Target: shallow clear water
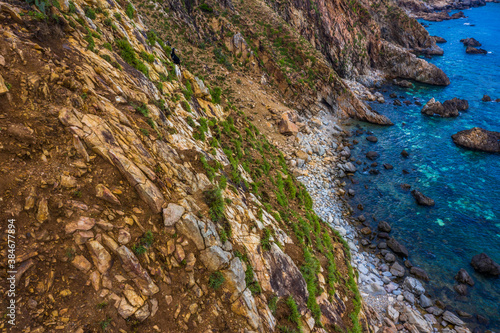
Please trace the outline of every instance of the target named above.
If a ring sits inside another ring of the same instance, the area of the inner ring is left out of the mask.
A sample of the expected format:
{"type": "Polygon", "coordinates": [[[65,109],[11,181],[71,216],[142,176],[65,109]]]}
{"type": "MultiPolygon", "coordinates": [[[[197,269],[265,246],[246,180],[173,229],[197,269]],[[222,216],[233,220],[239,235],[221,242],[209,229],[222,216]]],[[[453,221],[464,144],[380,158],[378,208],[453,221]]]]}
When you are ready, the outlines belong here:
{"type": "MultiPolygon", "coordinates": [[[[359,183],[350,186],[357,191],[350,205],[356,207],[360,202],[364,207],[364,211],[357,210],[357,214],[363,213],[371,222],[373,227],[378,223],[371,218],[388,221],[393,227],[392,235],[404,243],[410,251],[410,261],[426,270],[431,278],[427,288],[434,296],[455,308],[474,314],[481,313],[490,319],[489,329],[500,330],[500,279],[487,278],[475,273],[470,264],[471,257],[483,251],[500,264],[500,155],[469,151],[455,146],[450,136],[458,131],[478,126],[489,130],[500,131],[500,103],[480,101],[484,93],[490,95],[493,100],[500,97],[500,4],[490,3],[486,6],[463,11],[468,18],[441,22],[427,22],[430,34],[444,37],[448,42],[440,45],[445,51],[444,57],[434,57],[431,61],[446,72],[452,82],[447,88],[416,84],[412,90],[389,86],[384,94],[387,104],[372,103],[372,107],[392,120],[395,126],[383,127],[361,123],[361,127],[372,132],[379,140],[377,144],[365,141],[366,133],[352,138],[360,142],[353,150],[353,156],[368,164],[359,166],[355,178],[359,183]],[[414,105],[393,106],[390,92],[396,92],[401,101],[418,99],[424,104],[433,97],[442,102],[455,97],[467,99],[470,107],[457,118],[431,118],[420,114],[421,107],[414,105]],[[460,297],[453,291],[454,277],[459,268],[465,268],[476,282],[466,297],[460,297]],[[409,192],[401,189],[402,182],[409,184],[435,200],[437,204],[432,208],[418,206],[409,192]],[[473,37],[483,44],[482,48],[490,52],[486,55],[468,55],[459,39],[473,37]],[[376,169],[380,170],[380,175],[371,175],[361,170],[373,163],[365,158],[365,153],[370,150],[377,151],[380,155],[376,169]],[[406,160],[399,154],[404,148],[411,154],[406,160]],[[395,170],[385,170],[381,163],[391,163],[395,170]],[[403,174],[402,169],[408,170],[409,174],[403,174]]],[[[474,327],[476,319],[469,320],[474,327]]]]}

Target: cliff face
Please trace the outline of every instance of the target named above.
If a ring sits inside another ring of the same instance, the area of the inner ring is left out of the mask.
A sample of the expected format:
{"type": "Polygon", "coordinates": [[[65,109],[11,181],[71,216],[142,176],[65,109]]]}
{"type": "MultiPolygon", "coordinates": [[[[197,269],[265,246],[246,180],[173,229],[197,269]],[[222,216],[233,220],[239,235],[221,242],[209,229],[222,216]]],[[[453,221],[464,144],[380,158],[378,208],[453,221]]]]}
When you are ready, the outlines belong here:
{"type": "MultiPolygon", "coordinates": [[[[274,331],[278,330],[369,332],[369,319],[358,291],[348,244],[314,213],[308,191],[297,181],[291,168],[291,156],[284,156],[265,135],[280,135],[270,121],[274,120],[282,134],[312,131],[305,124],[310,116],[326,110],[341,119],[350,117],[390,126],[390,119],[371,110],[353,94],[340,77],[370,76],[373,69],[383,71],[390,77],[403,77],[434,84],[448,84],[443,73],[403,48],[419,51],[436,47],[421,28],[387,21],[374,7],[359,3],[308,1],[266,4],[259,1],[136,1],[37,1],[0,3],[0,103],[1,117],[0,184],[2,211],[15,220],[18,236],[18,329],[34,332],[56,329],[70,332],[135,330],[142,332],[274,331]],[[182,66],[173,65],[170,54],[175,46],[182,66]],[[407,32],[403,39],[394,32],[400,28],[407,32]]],[[[4,241],[0,246],[3,256],[8,252],[4,241]]]]}
{"type": "MultiPolygon", "coordinates": [[[[90,4],[78,1],[31,7],[25,3],[1,4],[0,46],[1,172],[2,211],[15,221],[17,236],[18,308],[16,329],[37,332],[56,329],[68,332],[107,331],[271,332],[278,330],[354,331],[369,330],[346,242],[313,212],[311,197],[293,175],[283,154],[267,140],[246,114],[229,101],[231,93],[188,71],[190,44],[171,39],[172,46],[179,46],[185,66],[175,66],[170,59],[170,45],[150,28],[151,21],[142,19],[138,7],[109,0],[90,4]]],[[[242,72],[272,79],[282,73],[271,56],[257,66],[255,55],[236,34],[229,36],[227,49],[212,49],[217,64],[211,59],[197,60],[217,77],[226,72],[225,81],[240,75],[230,66],[240,66],[242,72]],[[243,65],[226,59],[232,51],[243,65]]],[[[217,38],[226,25],[217,18],[203,15],[195,7],[170,8],[167,22],[180,22],[179,31],[186,25],[201,31],[193,40],[217,38]],[[213,26],[213,30],[199,28],[202,21],[213,26]]],[[[262,103],[271,103],[281,91],[291,96],[303,83],[282,77],[269,90],[279,92],[274,95],[263,94],[262,103]]],[[[317,92],[352,112],[350,106],[358,100],[345,90],[336,102],[337,89],[317,92]]],[[[164,8],[156,8],[152,15],[165,15],[164,8]]],[[[6,242],[2,242],[0,250],[7,256],[6,242]]],[[[272,51],[262,51],[262,60],[272,51]]],[[[332,76],[331,83],[343,84],[332,76]]],[[[177,34],[176,27],[166,33],[177,34]]]]}
{"type": "Polygon", "coordinates": [[[414,19],[407,16],[401,9],[387,1],[299,1],[279,2],[269,1],[269,5],[273,7],[284,19],[294,27],[319,50],[323,53],[333,67],[342,77],[355,78],[364,75],[370,75],[373,70],[382,70],[389,78],[398,77],[406,78],[430,84],[443,85],[449,84],[449,79],[441,70],[423,60],[412,57],[410,53],[439,55],[443,52],[435,43],[424,28],[414,19]],[[404,68],[393,68],[393,59],[396,55],[404,68]]]}

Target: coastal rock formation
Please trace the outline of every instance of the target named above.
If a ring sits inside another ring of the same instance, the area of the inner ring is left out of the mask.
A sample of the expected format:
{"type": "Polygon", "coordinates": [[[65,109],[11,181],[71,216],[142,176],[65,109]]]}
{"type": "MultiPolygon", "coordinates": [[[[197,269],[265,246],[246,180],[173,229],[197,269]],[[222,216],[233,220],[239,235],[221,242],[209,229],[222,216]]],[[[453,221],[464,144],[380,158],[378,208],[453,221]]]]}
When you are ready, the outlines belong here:
{"type": "Polygon", "coordinates": [[[387,246],[393,251],[397,254],[402,256],[404,257],[408,257],[409,253],[406,247],[400,243],[395,239],[394,238],[390,238],[387,242],[387,246]]]}
{"type": "Polygon", "coordinates": [[[435,42],[438,43],[445,43],[448,41],[442,37],[438,36],[432,36],[430,37],[434,38],[435,42]]]}
{"type": "Polygon", "coordinates": [[[424,19],[428,21],[439,22],[446,20],[457,19],[466,17],[464,13],[460,11],[451,15],[449,13],[447,10],[443,10],[439,12],[422,13],[420,16],[424,19]]]}
{"type": "Polygon", "coordinates": [[[444,72],[433,64],[431,64],[413,54],[402,51],[401,47],[395,45],[387,42],[382,42],[381,49],[384,54],[383,65],[386,71],[396,77],[407,79],[412,79],[416,81],[433,85],[439,85],[446,86],[450,84],[450,80],[444,72]]]}
{"type": "Polygon", "coordinates": [[[473,38],[465,38],[467,39],[462,39],[459,41],[465,45],[463,46],[470,47],[468,46],[475,47],[479,47],[483,45],[475,39],[473,38]]]}
{"type": "Polygon", "coordinates": [[[298,1],[281,3],[269,1],[269,5],[279,13],[283,19],[294,27],[319,50],[323,53],[342,78],[350,78],[358,76],[371,77],[378,71],[383,75],[389,78],[397,78],[410,79],[430,84],[443,85],[449,85],[449,78],[435,66],[415,56],[412,51],[418,54],[443,55],[443,50],[436,45],[435,41],[421,25],[402,10],[396,6],[389,6],[384,3],[379,4],[376,10],[367,5],[360,3],[355,4],[357,15],[353,16],[346,12],[347,5],[342,1],[332,3],[326,2],[312,3],[307,1],[303,2],[298,1]],[[360,33],[366,37],[358,39],[360,33]],[[362,43],[355,48],[354,43],[362,43]]]}
{"type": "Polygon", "coordinates": [[[479,48],[471,47],[473,46],[468,46],[466,50],[466,53],[471,54],[487,54],[487,51],[483,49],[479,48]]]}
{"type": "Polygon", "coordinates": [[[492,260],[488,255],[484,253],[482,253],[475,255],[471,260],[471,266],[479,273],[487,275],[500,276],[500,265],[492,260]]]}
{"type": "Polygon", "coordinates": [[[458,145],[467,149],[483,151],[493,153],[500,153],[500,132],[489,131],[478,127],[473,128],[468,130],[464,130],[452,135],[453,142],[458,145]]]}
{"type": "Polygon", "coordinates": [[[463,111],[468,109],[468,102],[465,100],[454,98],[451,100],[447,100],[443,103],[439,102],[433,98],[427,102],[422,109],[421,112],[422,113],[429,116],[433,116],[437,115],[443,117],[455,117],[459,115],[459,111],[463,111]]]}
{"type": "Polygon", "coordinates": [[[434,206],[435,204],[434,200],[426,196],[419,191],[420,190],[414,189],[416,190],[412,190],[411,193],[419,205],[426,206],[434,206]]]}
{"type": "Polygon", "coordinates": [[[485,102],[489,102],[493,100],[491,98],[490,96],[485,94],[482,98],[481,101],[485,102]]]}
{"type": "Polygon", "coordinates": [[[467,284],[471,286],[474,286],[475,283],[472,278],[469,274],[465,269],[461,268],[457,274],[456,273],[455,279],[460,283],[467,284]]]}

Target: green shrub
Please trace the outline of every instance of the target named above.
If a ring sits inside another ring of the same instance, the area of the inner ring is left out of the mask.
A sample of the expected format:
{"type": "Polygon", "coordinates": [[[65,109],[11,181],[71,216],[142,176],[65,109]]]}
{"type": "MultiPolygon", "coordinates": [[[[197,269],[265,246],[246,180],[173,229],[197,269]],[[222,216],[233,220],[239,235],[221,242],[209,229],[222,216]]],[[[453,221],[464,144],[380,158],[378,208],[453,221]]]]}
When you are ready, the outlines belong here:
{"type": "Polygon", "coordinates": [[[212,288],[217,290],[218,289],[224,284],[225,280],[225,279],[222,273],[218,271],[216,272],[214,272],[210,275],[208,285],[212,288]]]}
{"type": "Polygon", "coordinates": [[[120,49],[120,55],[124,61],[133,67],[140,71],[147,77],[149,77],[149,70],[146,65],[136,58],[136,54],[133,48],[129,42],[125,39],[120,39],[115,41],[116,46],[120,49]]]}
{"type": "Polygon", "coordinates": [[[69,13],[76,13],[77,10],[75,5],[73,1],[69,1],[69,13]]]}
{"type": "Polygon", "coordinates": [[[111,44],[109,42],[105,42],[103,45],[104,48],[110,50],[108,51],[113,51],[112,48],[111,44]]]}
{"type": "Polygon", "coordinates": [[[121,13],[117,12],[116,13],[115,11],[114,16],[118,21],[121,21],[121,13]]]}
{"type": "Polygon", "coordinates": [[[219,187],[221,190],[225,190],[227,186],[227,179],[223,174],[220,178],[219,183],[219,187]]]}
{"type": "Polygon", "coordinates": [[[271,235],[271,230],[267,228],[263,230],[263,235],[261,238],[261,244],[262,248],[266,251],[269,251],[271,248],[271,239],[270,241],[271,235]]]}
{"type": "Polygon", "coordinates": [[[182,103],[183,108],[188,112],[190,112],[191,114],[192,110],[190,104],[185,100],[183,100],[182,103]]]}
{"type": "Polygon", "coordinates": [[[302,328],[300,318],[300,314],[298,310],[298,307],[295,301],[291,295],[287,298],[286,303],[290,311],[290,314],[288,319],[292,322],[296,324],[299,331],[302,331],[302,328]]]}
{"type": "Polygon", "coordinates": [[[141,51],[140,53],[140,57],[149,63],[153,63],[155,59],[154,55],[152,54],[150,54],[144,51],[141,51]]]}
{"type": "Polygon", "coordinates": [[[221,189],[215,188],[216,189],[209,190],[204,192],[205,200],[209,208],[209,213],[212,220],[216,222],[222,220],[224,217],[225,202],[222,193],[221,189]]]}
{"type": "Polygon", "coordinates": [[[184,95],[186,100],[191,100],[193,93],[192,87],[190,82],[191,81],[187,80],[185,86],[186,88],[182,90],[182,91],[184,95]]]}
{"type": "Polygon", "coordinates": [[[89,33],[84,37],[84,40],[88,42],[87,49],[91,51],[94,51],[95,49],[95,41],[94,41],[92,33],[88,29],[89,33]]]}
{"type": "Polygon", "coordinates": [[[201,4],[200,4],[198,8],[203,11],[208,13],[212,13],[213,12],[213,8],[211,8],[208,4],[204,3],[203,3],[201,4]]]}
{"type": "Polygon", "coordinates": [[[278,296],[274,295],[269,299],[268,306],[271,312],[275,315],[277,308],[277,304],[279,299],[278,296]]]}
{"type": "Polygon", "coordinates": [[[221,100],[222,91],[221,88],[217,87],[214,88],[210,90],[210,91],[213,103],[218,104],[220,104],[221,100]]]}
{"type": "Polygon", "coordinates": [[[138,255],[140,255],[146,253],[149,247],[153,244],[154,238],[152,231],[148,230],[138,241],[137,243],[132,246],[132,250],[138,255]]]}
{"type": "Polygon", "coordinates": [[[247,269],[245,273],[245,279],[246,285],[251,292],[255,295],[256,294],[260,294],[262,291],[261,287],[257,280],[256,279],[255,280],[253,267],[251,266],[250,262],[247,262],[247,269]]]}
{"type": "Polygon", "coordinates": [[[157,41],[157,37],[154,31],[150,31],[146,32],[147,39],[147,43],[152,46],[156,46],[155,45],[157,41]]]}
{"type": "Polygon", "coordinates": [[[133,19],[134,18],[135,10],[132,4],[130,2],[127,4],[126,11],[126,15],[131,19],[133,19]]]}
{"type": "Polygon", "coordinates": [[[94,10],[92,8],[87,6],[84,11],[85,11],[85,15],[92,20],[96,19],[96,15],[94,10]]]}

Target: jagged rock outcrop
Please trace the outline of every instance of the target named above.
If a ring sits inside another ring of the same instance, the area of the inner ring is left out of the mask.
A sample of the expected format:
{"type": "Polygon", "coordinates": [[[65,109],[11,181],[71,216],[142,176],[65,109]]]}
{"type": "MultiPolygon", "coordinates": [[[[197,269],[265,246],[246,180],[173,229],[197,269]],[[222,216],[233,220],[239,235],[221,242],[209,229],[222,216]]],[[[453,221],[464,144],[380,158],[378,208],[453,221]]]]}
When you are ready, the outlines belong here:
{"type": "Polygon", "coordinates": [[[269,2],[281,16],[324,54],[328,60],[340,75],[347,78],[369,74],[375,69],[382,69],[391,77],[399,77],[437,85],[449,85],[449,80],[443,72],[433,65],[412,55],[409,50],[420,53],[440,55],[444,52],[436,45],[435,41],[418,22],[410,18],[399,8],[381,4],[375,9],[361,2],[350,4],[339,3],[301,2],[282,3],[269,2]],[[355,14],[345,10],[351,6],[356,7],[355,14]],[[399,66],[394,70],[393,65],[399,66]]]}
{"type": "Polygon", "coordinates": [[[500,132],[489,131],[478,127],[473,128],[468,130],[464,130],[452,135],[453,142],[458,145],[468,149],[475,150],[483,151],[493,153],[500,153],[500,132]]]}
{"type": "Polygon", "coordinates": [[[471,260],[471,264],[474,269],[478,272],[482,274],[488,275],[499,276],[500,274],[500,265],[492,260],[488,255],[484,253],[480,253],[480,254],[474,256],[471,260]]]}
{"type": "Polygon", "coordinates": [[[429,116],[454,117],[459,116],[459,111],[463,111],[468,109],[468,103],[466,100],[458,99],[456,97],[450,100],[447,100],[443,103],[437,101],[433,98],[426,103],[420,112],[429,116]]]}

